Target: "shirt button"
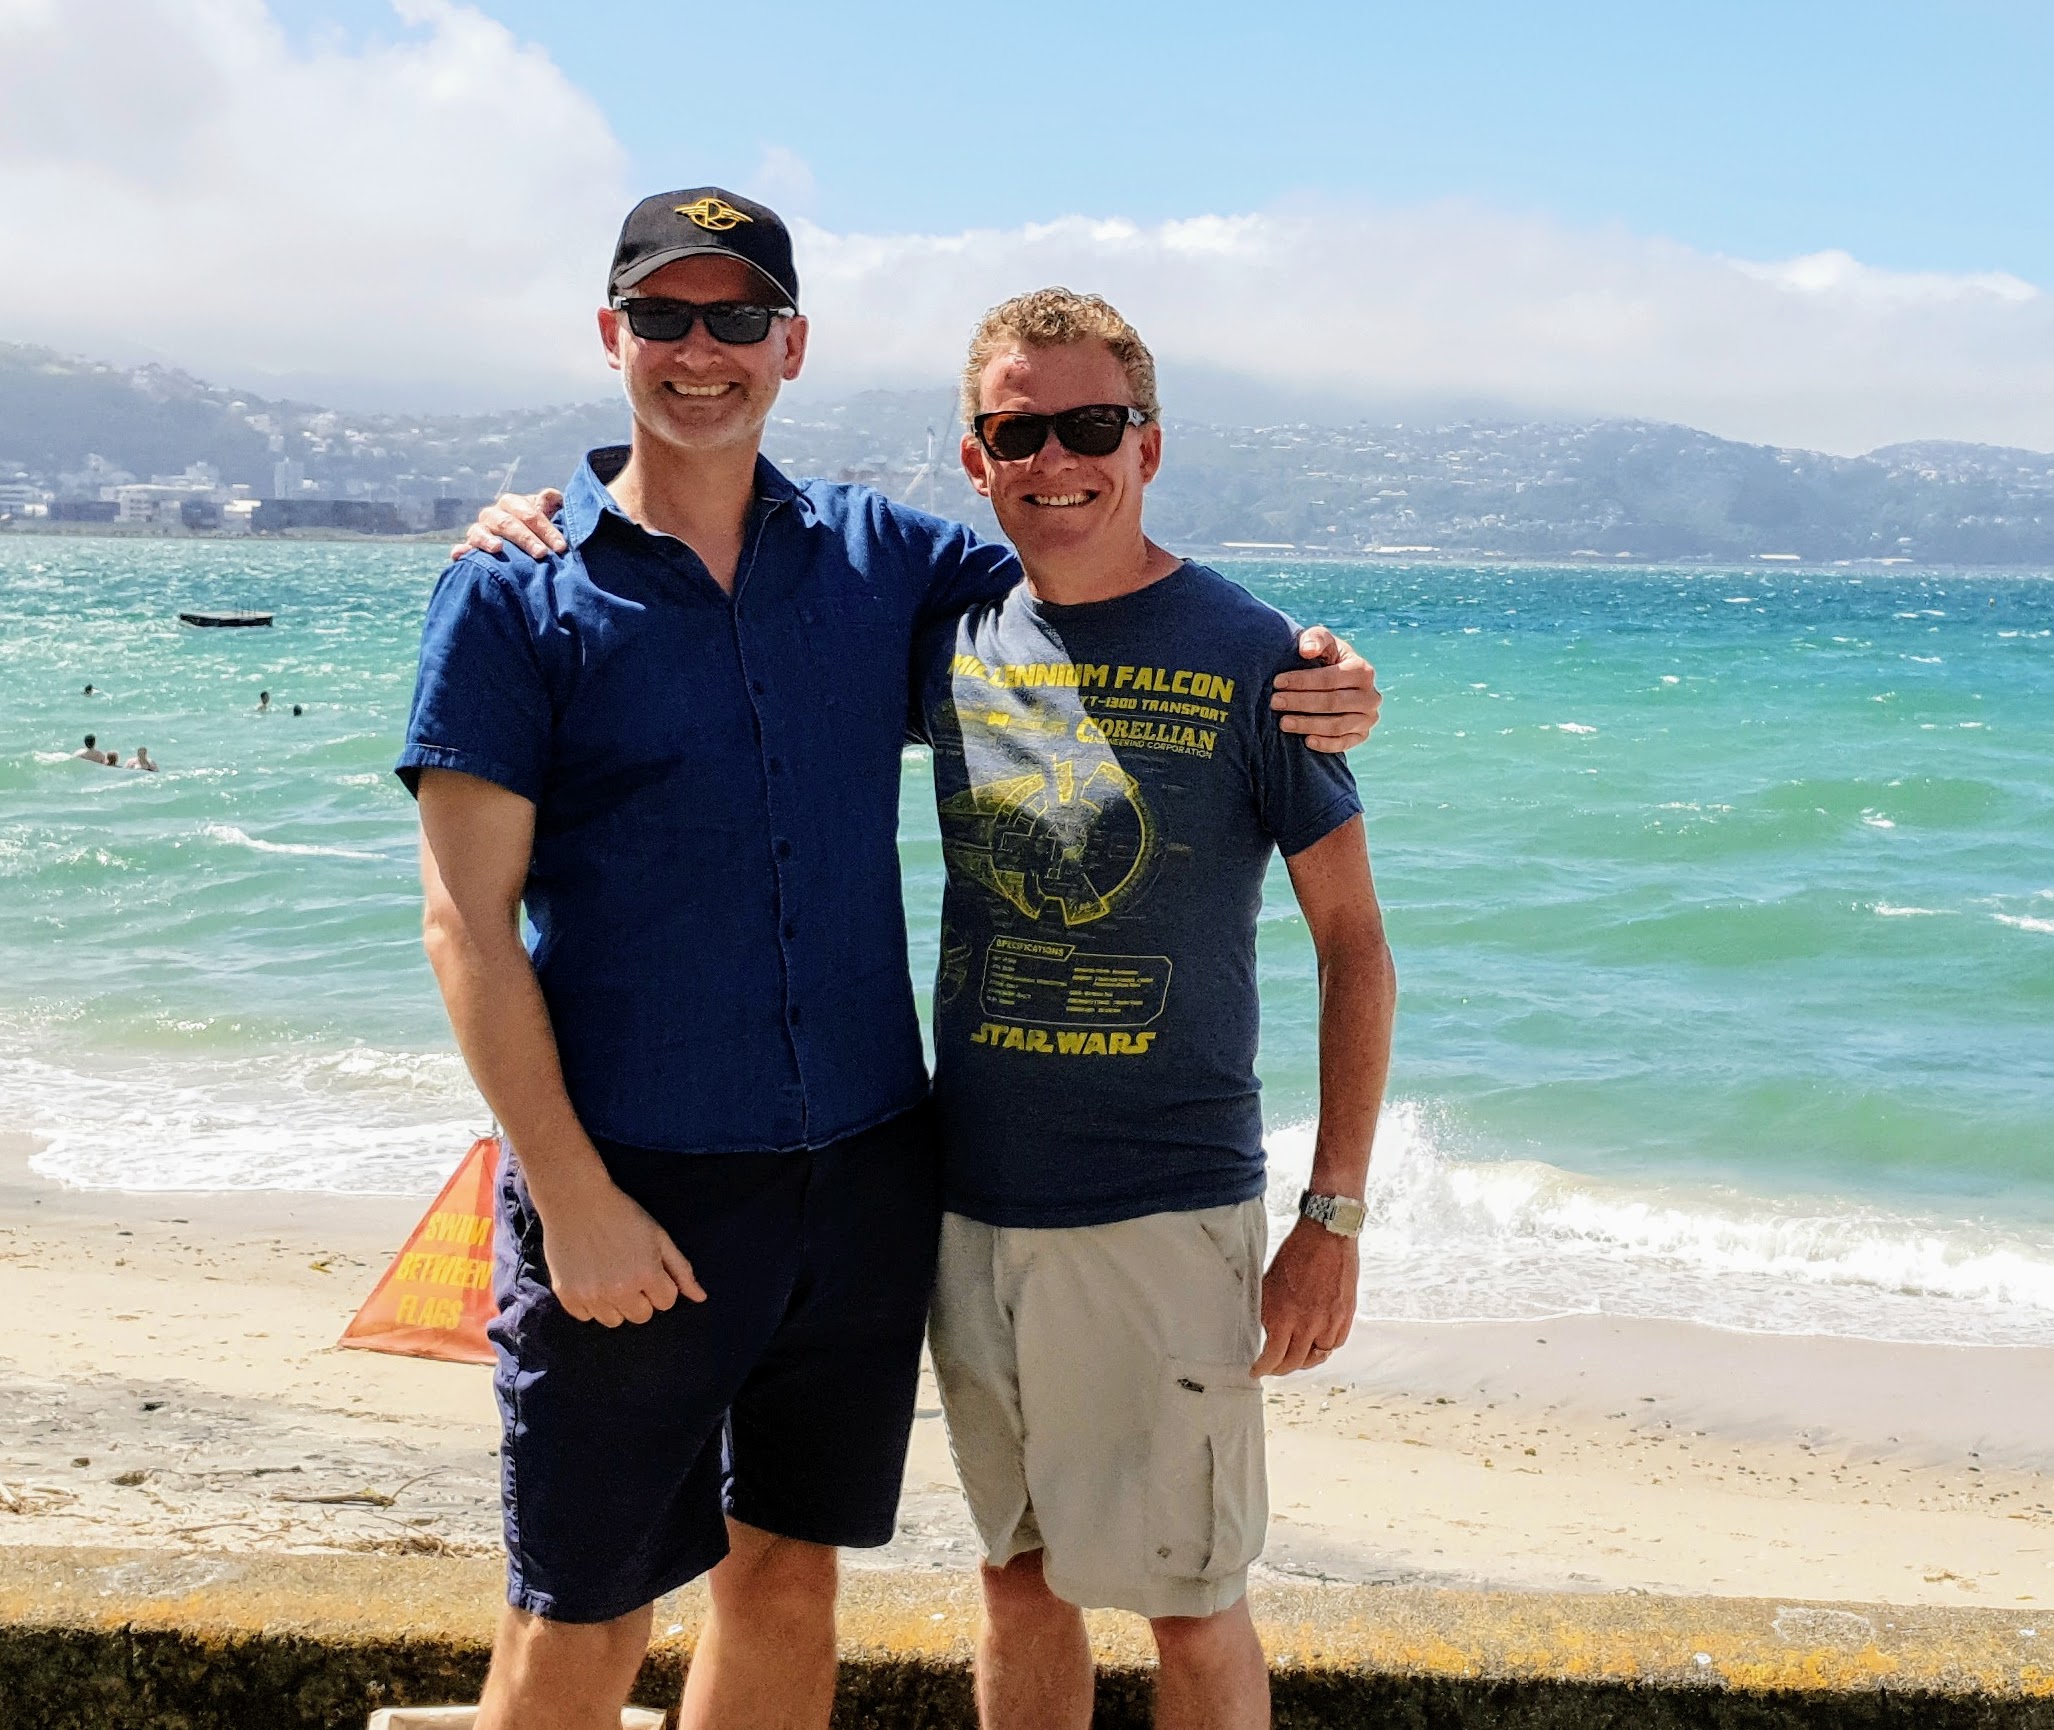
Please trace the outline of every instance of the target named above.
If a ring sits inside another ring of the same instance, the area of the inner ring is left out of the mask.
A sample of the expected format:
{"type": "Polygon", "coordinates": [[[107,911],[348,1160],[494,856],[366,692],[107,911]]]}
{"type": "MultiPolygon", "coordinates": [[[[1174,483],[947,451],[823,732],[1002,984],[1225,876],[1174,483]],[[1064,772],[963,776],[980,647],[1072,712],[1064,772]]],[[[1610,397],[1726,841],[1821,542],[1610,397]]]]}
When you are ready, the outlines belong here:
{"type": "Polygon", "coordinates": [[[796,938],[796,925],[788,920],[782,927],[782,937],[788,941],[796,938]]]}
{"type": "Polygon", "coordinates": [[[773,775],[778,775],[783,773],[784,766],[781,759],[773,757],[768,762],[768,770],[773,775]]]}
{"type": "Polygon", "coordinates": [[[792,844],[787,840],[777,840],[775,847],[775,851],[778,858],[787,859],[791,857],[793,851],[792,844]]]}
{"type": "Polygon", "coordinates": [[[801,1012],[798,1007],[794,1006],[788,1010],[788,1023],[795,1027],[801,1024],[801,1012]]]}
{"type": "Polygon", "coordinates": [[[755,695],[760,696],[765,694],[766,688],[762,681],[758,680],[751,682],[751,690],[755,695]]]}

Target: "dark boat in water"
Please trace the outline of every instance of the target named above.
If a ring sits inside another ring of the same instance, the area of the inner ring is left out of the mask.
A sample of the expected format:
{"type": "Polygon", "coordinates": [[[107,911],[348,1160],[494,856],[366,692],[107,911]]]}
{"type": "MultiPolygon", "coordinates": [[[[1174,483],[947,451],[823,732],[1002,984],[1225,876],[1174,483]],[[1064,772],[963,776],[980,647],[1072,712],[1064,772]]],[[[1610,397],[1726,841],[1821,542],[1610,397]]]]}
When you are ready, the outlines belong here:
{"type": "Polygon", "coordinates": [[[213,613],[180,612],[178,616],[181,622],[198,627],[225,628],[268,627],[274,623],[274,614],[253,612],[213,613]]]}

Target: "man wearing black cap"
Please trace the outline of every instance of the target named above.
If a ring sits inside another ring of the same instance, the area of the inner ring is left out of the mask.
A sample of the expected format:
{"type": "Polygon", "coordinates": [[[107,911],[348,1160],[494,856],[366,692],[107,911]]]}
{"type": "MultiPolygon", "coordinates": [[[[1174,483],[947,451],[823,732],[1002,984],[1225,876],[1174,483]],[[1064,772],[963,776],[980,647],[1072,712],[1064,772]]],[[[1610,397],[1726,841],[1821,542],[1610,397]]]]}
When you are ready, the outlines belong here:
{"type": "MultiPolygon", "coordinates": [[[[897,879],[897,789],[915,628],[1012,588],[1019,571],[1007,551],[860,487],[790,482],[757,453],[780,384],[798,375],[808,341],[788,237],[773,211],[723,190],[703,187],[643,201],[624,225],[598,327],[634,414],[631,446],[593,452],[564,495],[560,530],[456,561],[430,603],[401,773],[421,799],[427,947],[464,1054],[512,1149],[501,1195],[498,1344],[509,1590],[480,1729],[612,1727],[640,1661],[654,1598],[709,1570],[712,1608],[691,1662],[680,1727],[825,1726],[833,1693],[835,1548],[885,1544],[894,1528],[938,1231],[939,1191],[897,879]]],[[[1307,731],[1334,749],[1365,736],[1376,702],[1369,669],[1351,657],[1306,674],[1307,731]]]]}

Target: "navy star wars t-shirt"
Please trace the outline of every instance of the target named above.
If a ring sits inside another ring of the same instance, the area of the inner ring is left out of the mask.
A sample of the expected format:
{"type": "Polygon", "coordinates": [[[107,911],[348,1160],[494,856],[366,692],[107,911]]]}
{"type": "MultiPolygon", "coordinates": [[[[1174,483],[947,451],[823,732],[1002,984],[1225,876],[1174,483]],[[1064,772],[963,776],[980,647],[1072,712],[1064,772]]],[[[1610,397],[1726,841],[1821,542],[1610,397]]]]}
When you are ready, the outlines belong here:
{"type": "Polygon", "coordinates": [[[1278,727],[1269,703],[1273,674],[1301,665],[1293,622],[1214,571],[1188,562],[1160,581],[1117,599],[1069,607],[1038,602],[1025,583],[922,637],[917,667],[919,723],[931,745],[947,882],[934,1015],[936,1093],[945,1132],[947,1207],[1001,1226],[1079,1226],[1242,1201],[1263,1190],[1255,933],[1268,861],[1309,847],[1362,809],[1345,757],[1313,751],[1278,727]]]}

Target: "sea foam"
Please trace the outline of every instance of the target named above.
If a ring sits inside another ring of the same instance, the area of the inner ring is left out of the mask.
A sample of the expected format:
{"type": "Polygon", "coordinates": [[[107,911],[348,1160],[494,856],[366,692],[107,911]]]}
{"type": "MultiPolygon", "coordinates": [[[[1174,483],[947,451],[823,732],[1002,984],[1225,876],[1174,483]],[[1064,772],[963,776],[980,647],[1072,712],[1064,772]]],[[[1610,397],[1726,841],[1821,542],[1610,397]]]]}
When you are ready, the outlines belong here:
{"type": "MultiPolygon", "coordinates": [[[[1692,1320],[1755,1331],[1959,1343],[2054,1344],[2054,1235],[2011,1231],[1972,1221],[1894,1212],[1826,1197],[1768,1197],[1708,1186],[1638,1184],[1590,1176],[1539,1161],[1464,1158],[1446,1146],[1437,1111],[1402,1101],[1383,1113],[1368,1186],[1360,1314],[1363,1319],[1479,1320],[1593,1312],[1692,1320]]],[[[1313,1127],[1297,1124],[1270,1135],[1272,1240],[1289,1225],[1311,1161],[1313,1127]]]]}
{"type": "Polygon", "coordinates": [[[306,857],[323,857],[382,862],[383,856],[373,852],[313,844],[276,842],[254,837],[239,827],[227,824],[211,822],[203,826],[202,833],[208,838],[224,844],[242,847],[261,853],[306,857]]]}
{"type": "Polygon", "coordinates": [[[17,1050],[0,1056],[0,1126],[30,1133],[46,1143],[31,1162],[36,1172],[72,1187],[142,1192],[276,1190],[372,1194],[431,1194],[489,1118],[455,1053],[393,1051],[355,1045],[338,1047],[285,1047],[239,1055],[97,1054],[91,1058],[17,1050]]]}

